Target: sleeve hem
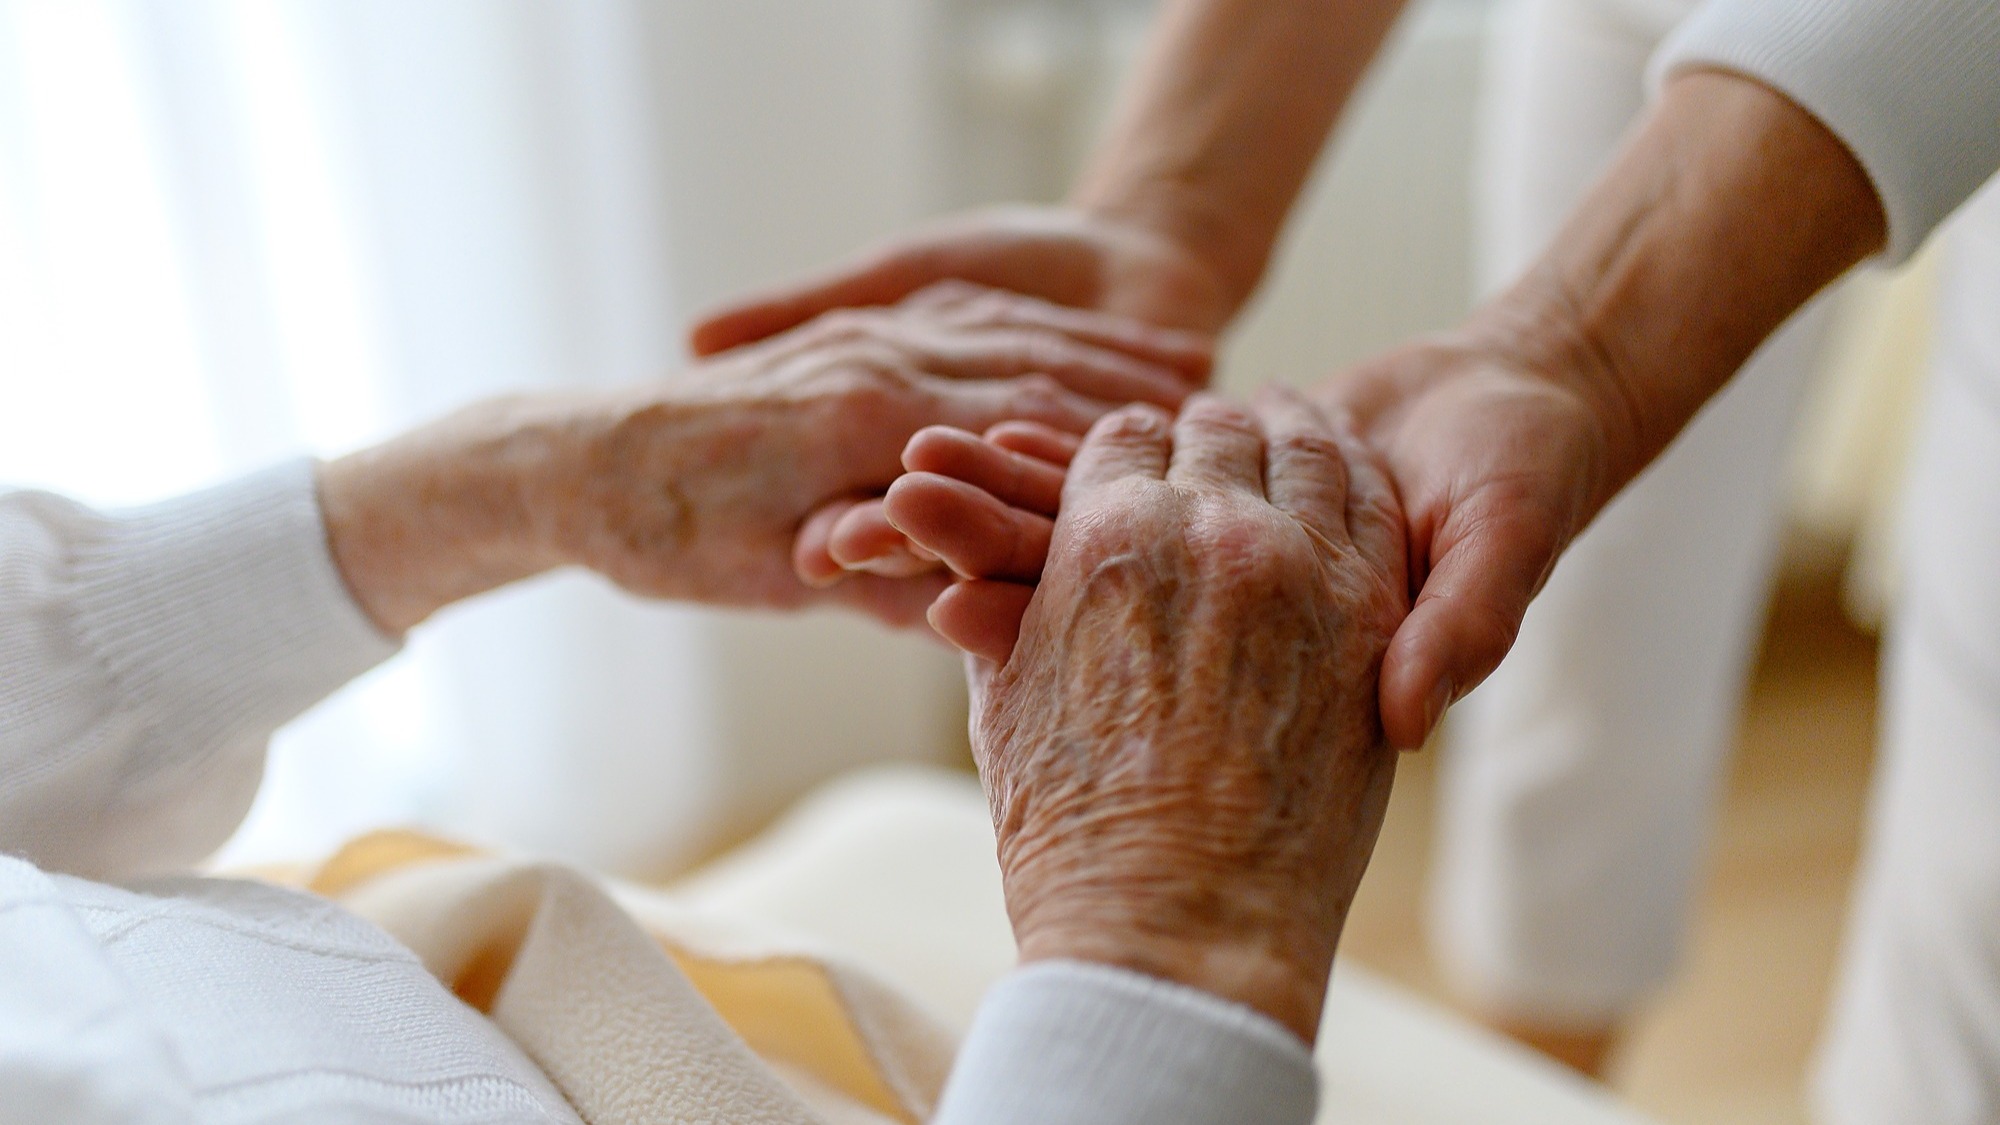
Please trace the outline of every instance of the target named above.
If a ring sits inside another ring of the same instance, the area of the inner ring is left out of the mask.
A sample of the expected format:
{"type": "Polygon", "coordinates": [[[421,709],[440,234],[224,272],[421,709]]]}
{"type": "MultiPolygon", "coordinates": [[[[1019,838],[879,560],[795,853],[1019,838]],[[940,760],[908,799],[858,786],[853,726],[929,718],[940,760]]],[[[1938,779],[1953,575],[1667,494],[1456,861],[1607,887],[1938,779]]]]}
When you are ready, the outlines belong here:
{"type": "Polygon", "coordinates": [[[935,1121],[939,1125],[996,1125],[1031,1121],[1051,1125],[1136,1125],[1165,1120],[1201,1125],[1256,1121],[1282,1125],[1309,1125],[1317,1108],[1317,1081],[1308,1047],[1288,1030],[1261,1013],[1190,988],[1110,966],[1053,960],[1018,968],[987,994],[963,1046],[935,1121]]]}
{"type": "Polygon", "coordinates": [[[1705,66],[1738,72],[1771,86],[1814,115],[1850,149],[1876,188],[1888,221],[1888,243],[1879,260],[1897,264],[1914,254],[1933,230],[2000,167],[2000,82],[1990,63],[2000,49],[2000,5],[1962,0],[1911,0],[1891,5],[1838,0],[1804,0],[1792,3],[1711,2],[1677,28],[1653,59],[1650,78],[1655,87],[1676,70],[1705,66]]]}
{"type": "Polygon", "coordinates": [[[327,549],[313,462],[301,460],[165,503],[107,515],[96,534],[77,544],[70,571],[75,628],[125,706],[171,738],[136,740],[151,752],[122,764],[120,788],[127,791],[251,733],[259,747],[270,731],[397,650],[355,604],[327,549]],[[180,758],[159,752],[167,745],[185,752],[180,758]]]}

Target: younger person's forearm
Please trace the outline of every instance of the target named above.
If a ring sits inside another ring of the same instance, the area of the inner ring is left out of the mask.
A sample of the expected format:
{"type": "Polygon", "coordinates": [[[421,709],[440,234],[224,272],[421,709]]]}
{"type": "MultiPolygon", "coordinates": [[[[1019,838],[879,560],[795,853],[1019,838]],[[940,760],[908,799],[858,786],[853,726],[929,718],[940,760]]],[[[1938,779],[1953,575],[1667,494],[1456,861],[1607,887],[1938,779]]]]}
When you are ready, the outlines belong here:
{"type": "Polygon", "coordinates": [[[1403,0],[1178,0],[1170,5],[1108,136],[1074,193],[1073,201],[1085,208],[1143,223],[1174,239],[1211,267],[1234,306],[1240,306],[1260,280],[1283,222],[1334,122],[1402,7],[1403,0]]]}
{"type": "Polygon", "coordinates": [[[1515,352],[1532,367],[1579,382],[1605,419],[1609,461],[1605,492],[1614,492],[1657,455],[1770,334],[1826,285],[1884,245],[1883,210],[1868,177],[1839,139],[1802,108],[1754,80],[1718,71],[1696,71],[1672,79],[1655,110],[1540,259],[1514,287],[1475,313],[1467,329],[1475,338],[1515,352]]]}

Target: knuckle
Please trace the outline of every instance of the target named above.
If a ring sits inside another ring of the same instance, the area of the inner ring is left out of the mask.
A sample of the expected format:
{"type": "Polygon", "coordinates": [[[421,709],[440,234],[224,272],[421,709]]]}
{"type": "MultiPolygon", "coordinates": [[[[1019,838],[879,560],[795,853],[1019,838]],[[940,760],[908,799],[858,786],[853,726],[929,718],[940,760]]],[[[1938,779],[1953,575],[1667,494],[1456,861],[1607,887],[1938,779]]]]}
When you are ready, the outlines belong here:
{"type": "Polygon", "coordinates": [[[1019,405],[1043,413],[1049,413],[1069,405],[1068,394],[1058,381],[1044,373],[1032,373],[1015,378],[1013,382],[1014,398],[1019,405]]]}
{"type": "Polygon", "coordinates": [[[875,339],[884,334],[885,320],[879,312],[864,309],[846,308],[827,312],[812,323],[815,331],[825,342],[849,342],[875,339]]]}
{"type": "Polygon", "coordinates": [[[880,407],[906,396],[914,386],[914,379],[906,368],[889,357],[858,349],[832,367],[826,374],[823,389],[828,396],[844,403],[866,407],[880,407]]]}
{"type": "Polygon", "coordinates": [[[1071,350],[1057,339],[1042,333],[1032,333],[1023,337],[1015,347],[1015,361],[1023,368],[1045,373],[1052,370],[1064,369],[1074,366],[1071,350]]]}
{"type": "Polygon", "coordinates": [[[1271,440],[1270,447],[1273,458],[1303,465],[1318,464],[1345,464],[1340,444],[1328,435],[1296,431],[1282,434],[1271,440]]]}
{"type": "Polygon", "coordinates": [[[1171,423],[1163,411],[1153,407],[1131,406],[1114,411],[1099,422],[1091,437],[1097,440],[1126,443],[1162,442],[1167,438],[1171,423]]]}
{"type": "Polygon", "coordinates": [[[1185,409],[1183,416],[1191,424],[1262,436],[1262,429],[1256,418],[1245,408],[1234,403],[1210,397],[1200,399],[1185,409]]]}

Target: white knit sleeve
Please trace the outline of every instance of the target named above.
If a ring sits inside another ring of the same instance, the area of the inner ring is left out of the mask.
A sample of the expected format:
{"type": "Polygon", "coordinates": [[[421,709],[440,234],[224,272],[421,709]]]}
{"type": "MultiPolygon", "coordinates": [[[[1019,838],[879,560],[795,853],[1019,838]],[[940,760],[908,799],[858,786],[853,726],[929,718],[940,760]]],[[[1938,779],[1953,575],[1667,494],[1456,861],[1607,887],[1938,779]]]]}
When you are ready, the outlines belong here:
{"type": "Polygon", "coordinates": [[[1653,62],[1655,81],[1682,67],[1709,66],[1745,73],[1777,89],[1817,117],[1850,148],[1871,179],[1885,207],[1889,230],[1888,261],[1909,257],[1944,219],[2000,169],[2000,0],[1709,0],[1665,42],[1653,62]]]}
{"type": "Polygon", "coordinates": [[[1261,1013],[1183,986],[1103,965],[1056,961],[1035,963],[1010,973],[986,995],[960,1051],[933,1125],[1214,1125],[1309,1125],[1316,1111],[1317,1081],[1309,1051],[1295,1035],[1261,1013]]]}
{"type": "Polygon", "coordinates": [[[260,780],[266,743],[278,726],[395,650],[353,603],[327,551],[312,465],[302,461],[157,506],[103,514],[47,493],[0,494],[0,848],[51,869],[98,879],[185,868],[215,849],[239,823],[260,780]]]}

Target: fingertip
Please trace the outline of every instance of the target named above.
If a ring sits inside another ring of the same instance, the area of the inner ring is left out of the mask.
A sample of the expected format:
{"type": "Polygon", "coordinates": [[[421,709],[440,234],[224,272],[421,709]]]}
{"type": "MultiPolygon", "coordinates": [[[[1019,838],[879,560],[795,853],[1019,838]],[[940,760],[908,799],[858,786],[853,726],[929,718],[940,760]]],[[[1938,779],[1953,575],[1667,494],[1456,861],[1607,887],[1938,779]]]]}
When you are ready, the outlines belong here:
{"type": "Polygon", "coordinates": [[[1430,667],[1423,654],[1399,632],[1384,657],[1378,690],[1378,704],[1385,738],[1392,747],[1404,751],[1417,751],[1425,746],[1451,703],[1453,690],[1449,679],[1430,667]]]}
{"type": "Polygon", "coordinates": [[[1499,665],[1512,644],[1518,622],[1482,607],[1468,607],[1462,599],[1424,595],[1402,622],[1385,653],[1379,681],[1380,704],[1385,734],[1399,748],[1416,749],[1429,737],[1450,707],[1479,685],[1499,665]]]}
{"type": "Polygon", "coordinates": [[[711,357],[746,341],[748,337],[737,326],[740,316],[737,310],[726,309],[705,315],[687,330],[687,342],[691,355],[697,359],[711,357]]]}
{"type": "Polygon", "coordinates": [[[939,464],[946,461],[954,448],[968,441],[977,443],[981,438],[971,431],[948,425],[931,425],[919,430],[906,442],[900,463],[907,472],[936,472],[939,464]]]}
{"type": "Polygon", "coordinates": [[[687,337],[691,353],[696,358],[705,358],[742,346],[763,340],[797,326],[816,314],[816,310],[795,300],[766,295],[753,295],[701,312],[688,330],[687,337]]]}
{"type": "Polygon", "coordinates": [[[830,502],[812,514],[801,527],[794,541],[792,561],[795,574],[808,587],[820,589],[836,585],[847,573],[831,555],[829,545],[835,527],[858,502],[851,500],[830,502]]]}
{"type": "Polygon", "coordinates": [[[938,595],[927,610],[926,619],[939,636],[969,655],[999,665],[1008,660],[1018,640],[1022,619],[1034,593],[1031,587],[1005,582],[976,580],[955,583],[938,595]]]}
{"type": "Polygon", "coordinates": [[[926,546],[919,534],[937,504],[955,502],[954,489],[948,479],[922,470],[911,470],[892,482],[882,498],[883,514],[889,524],[914,542],[926,546]]]}

